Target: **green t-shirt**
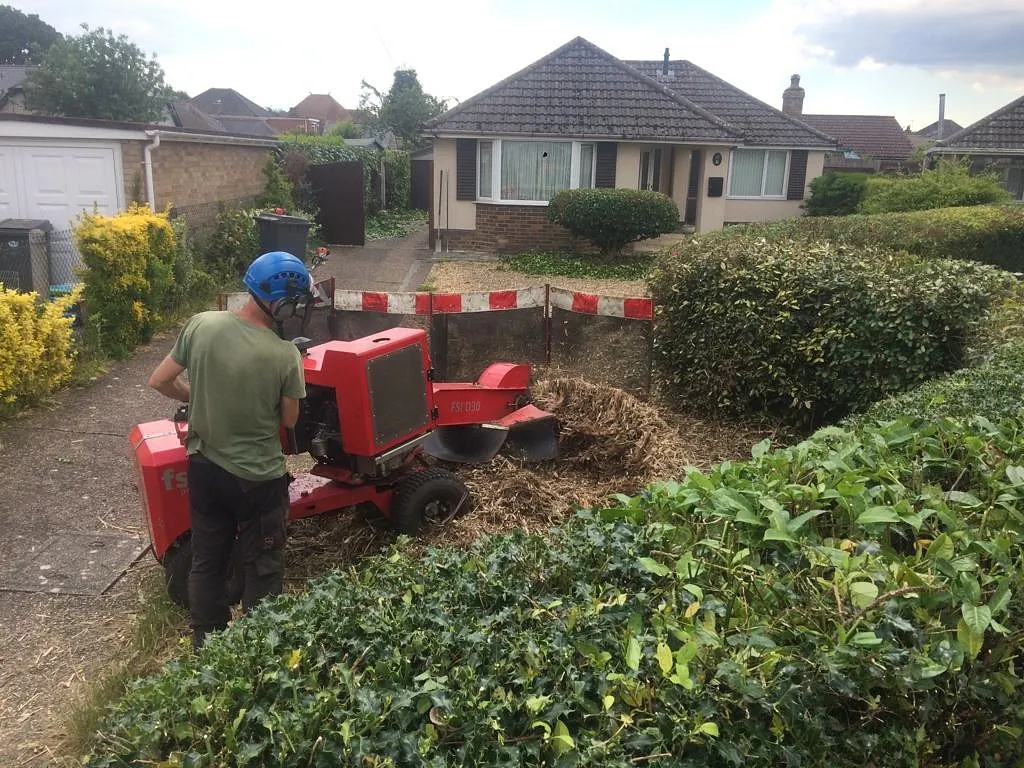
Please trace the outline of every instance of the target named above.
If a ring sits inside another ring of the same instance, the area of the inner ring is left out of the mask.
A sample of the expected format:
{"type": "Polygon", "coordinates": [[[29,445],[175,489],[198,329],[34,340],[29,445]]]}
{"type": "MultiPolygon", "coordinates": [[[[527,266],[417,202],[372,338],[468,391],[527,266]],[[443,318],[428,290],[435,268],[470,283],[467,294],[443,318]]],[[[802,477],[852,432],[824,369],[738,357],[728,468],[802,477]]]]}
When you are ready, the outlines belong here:
{"type": "Polygon", "coordinates": [[[190,386],[189,427],[186,445],[189,454],[200,452],[212,462],[235,475],[251,481],[263,481],[280,477],[287,472],[279,436],[281,396],[300,399],[306,396],[301,356],[294,344],[279,338],[271,329],[255,327],[228,311],[207,311],[193,316],[182,330],[170,354],[173,360],[187,369],[190,386]]]}

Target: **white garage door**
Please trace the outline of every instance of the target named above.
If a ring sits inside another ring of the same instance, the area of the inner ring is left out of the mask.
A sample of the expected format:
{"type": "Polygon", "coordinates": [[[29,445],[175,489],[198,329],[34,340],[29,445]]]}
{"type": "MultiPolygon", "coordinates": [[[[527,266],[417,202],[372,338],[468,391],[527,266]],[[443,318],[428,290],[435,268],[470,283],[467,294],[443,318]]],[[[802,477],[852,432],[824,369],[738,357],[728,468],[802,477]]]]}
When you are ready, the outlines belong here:
{"type": "Polygon", "coordinates": [[[121,210],[123,200],[120,146],[116,144],[26,142],[22,143],[2,142],[0,146],[0,218],[48,219],[56,230],[68,229],[80,211],[94,211],[109,215],[121,210]]]}

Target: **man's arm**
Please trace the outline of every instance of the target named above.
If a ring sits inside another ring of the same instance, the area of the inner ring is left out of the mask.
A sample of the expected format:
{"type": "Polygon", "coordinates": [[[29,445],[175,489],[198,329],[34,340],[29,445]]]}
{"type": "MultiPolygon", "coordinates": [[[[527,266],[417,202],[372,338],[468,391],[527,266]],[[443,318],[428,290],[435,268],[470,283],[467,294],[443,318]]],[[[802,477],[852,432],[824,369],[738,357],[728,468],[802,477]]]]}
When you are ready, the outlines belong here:
{"type": "Polygon", "coordinates": [[[280,403],[281,425],[287,429],[293,429],[297,423],[299,414],[299,400],[282,395],[280,403]]]}
{"type": "Polygon", "coordinates": [[[157,367],[150,376],[148,386],[170,398],[188,403],[190,395],[190,385],[179,377],[185,371],[185,367],[176,362],[169,354],[157,367]]]}

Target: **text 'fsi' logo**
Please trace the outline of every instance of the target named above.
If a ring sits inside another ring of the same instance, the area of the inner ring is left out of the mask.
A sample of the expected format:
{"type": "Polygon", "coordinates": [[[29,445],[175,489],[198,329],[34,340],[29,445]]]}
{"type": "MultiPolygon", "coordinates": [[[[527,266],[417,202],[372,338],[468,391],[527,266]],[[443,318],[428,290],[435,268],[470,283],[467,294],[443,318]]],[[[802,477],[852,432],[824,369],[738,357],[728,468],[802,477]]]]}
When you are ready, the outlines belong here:
{"type": "Polygon", "coordinates": [[[184,471],[176,472],[172,469],[166,469],[162,474],[162,479],[165,490],[169,492],[174,489],[184,492],[188,486],[187,473],[184,471]]]}

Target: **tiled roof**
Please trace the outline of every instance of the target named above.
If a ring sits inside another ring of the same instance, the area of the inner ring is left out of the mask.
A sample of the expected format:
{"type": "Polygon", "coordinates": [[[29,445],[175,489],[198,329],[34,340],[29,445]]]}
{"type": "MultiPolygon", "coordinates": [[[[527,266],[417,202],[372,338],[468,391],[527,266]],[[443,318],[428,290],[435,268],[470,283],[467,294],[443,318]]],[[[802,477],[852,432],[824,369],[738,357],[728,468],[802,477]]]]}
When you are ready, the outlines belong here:
{"type": "Polygon", "coordinates": [[[802,118],[805,122],[821,131],[837,138],[842,149],[851,149],[860,154],[881,160],[904,161],[909,159],[913,151],[913,144],[895,118],[891,116],[861,115],[837,115],[803,114],[802,118]]]}
{"type": "Polygon", "coordinates": [[[630,61],[625,63],[652,77],[656,77],[675,92],[698,104],[741,131],[746,144],[761,146],[784,146],[827,149],[836,146],[830,133],[824,132],[759,100],[689,61],[676,60],[668,62],[668,76],[661,74],[666,64],[662,61],[630,61]]]}
{"type": "Polygon", "coordinates": [[[677,140],[735,143],[743,138],[741,132],[714,115],[583,39],[578,37],[533,64],[428,122],[424,128],[434,134],[566,136],[602,139],[677,140]]]}
{"type": "Polygon", "coordinates": [[[1024,150],[1024,95],[998,110],[937,144],[937,146],[955,149],[986,150],[1010,150],[1019,151],[1024,150]]]}
{"type": "Polygon", "coordinates": [[[267,138],[276,136],[278,132],[273,129],[266,120],[252,117],[230,116],[223,115],[218,117],[218,120],[224,127],[229,132],[267,138]]]}
{"type": "MultiPolygon", "coordinates": [[[[938,121],[937,121],[914,133],[915,135],[927,139],[936,139],[938,132],[938,121]]],[[[955,133],[963,130],[963,126],[952,120],[948,119],[944,119],[944,138],[949,138],[955,133]]]]}
{"type": "Polygon", "coordinates": [[[232,89],[218,88],[211,88],[193,98],[191,102],[208,114],[219,117],[223,115],[232,116],[265,117],[273,114],[232,89]]]}
{"type": "Polygon", "coordinates": [[[226,131],[225,126],[215,118],[207,114],[189,101],[172,101],[168,105],[174,125],[181,128],[196,130],[222,132],[226,131]]]}
{"type": "Polygon", "coordinates": [[[291,109],[288,113],[300,117],[318,119],[327,124],[343,121],[350,117],[349,112],[329,94],[310,94],[291,109]]]}

